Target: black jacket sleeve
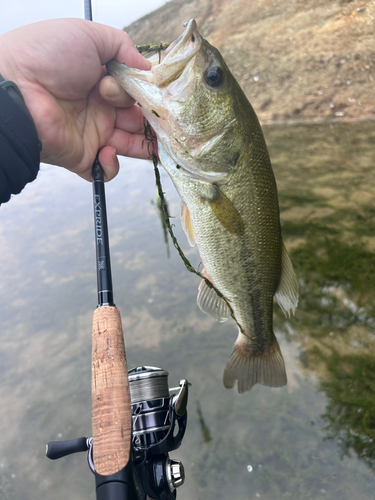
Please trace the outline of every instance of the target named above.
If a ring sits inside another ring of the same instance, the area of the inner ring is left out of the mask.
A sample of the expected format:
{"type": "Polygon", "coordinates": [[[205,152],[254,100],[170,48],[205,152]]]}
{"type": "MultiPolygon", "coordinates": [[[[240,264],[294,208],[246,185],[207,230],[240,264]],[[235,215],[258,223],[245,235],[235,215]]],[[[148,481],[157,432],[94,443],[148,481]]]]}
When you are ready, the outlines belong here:
{"type": "Polygon", "coordinates": [[[17,104],[4,88],[0,88],[0,204],[8,201],[11,195],[20,193],[26,184],[32,181],[36,178],[39,168],[40,161],[39,142],[34,123],[17,104]]]}

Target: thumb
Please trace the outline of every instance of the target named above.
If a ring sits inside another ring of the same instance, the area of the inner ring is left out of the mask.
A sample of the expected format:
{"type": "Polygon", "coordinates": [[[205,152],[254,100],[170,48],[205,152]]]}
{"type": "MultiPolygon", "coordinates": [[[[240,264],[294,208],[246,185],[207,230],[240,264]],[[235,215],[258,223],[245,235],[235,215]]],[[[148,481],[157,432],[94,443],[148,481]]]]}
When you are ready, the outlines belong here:
{"type": "Polygon", "coordinates": [[[99,154],[99,161],[103,169],[104,173],[104,179],[106,182],[111,180],[118,174],[119,168],[119,162],[116,153],[116,149],[110,146],[106,146],[102,148],[99,154]]]}

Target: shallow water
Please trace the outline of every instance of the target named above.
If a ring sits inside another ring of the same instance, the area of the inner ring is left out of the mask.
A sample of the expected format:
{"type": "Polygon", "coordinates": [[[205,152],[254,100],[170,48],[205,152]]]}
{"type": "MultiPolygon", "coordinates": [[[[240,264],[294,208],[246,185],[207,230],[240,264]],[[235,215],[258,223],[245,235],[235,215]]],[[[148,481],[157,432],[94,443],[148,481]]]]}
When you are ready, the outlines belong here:
{"type": "MultiPolygon", "coordinates": [[[[286,363],[289,384],[280,390],[257,386],[243,396],[222,387],[222,373],[237,333],[233,320],[221,325],[199,311],[195,299],[200,278],[188,273],[172,245],[169,260],[155,203],[156,194],[151,163],[128,160],[117,179],[107,185],[107,195],[115,301],[122,315],[129,367],[142,364],[160,366],[169,371],[171,387],[184,377],[191,382],[188,429],[181,448],[172,454],[183,461],[188,479],[177,495],[182,500],[205,498],[226,499],[315,499],[366,500],[375,498],[375,303],[375,184],[373,180],[375,123],[344,124],[264,128],[278,185],[284,238],[299,278],[301,299],[295,318],[285,319],[275,304],[275,328],[286,363]]],[[[91,434],[91,321],[96,302],[96,286],[91,185],[63,170],[44,165],[37,180],[0,209],[0,246],[2,252],[0,374],[0,499],[94,499],[94,480],[83,453],[52,462],[45,458],[45,442],[91,434]]],[[[176,237],[195,266],[200,262],[196,250],[189,247],[178,220],[179,200],[165,173],[161,175],[171,214],[176,216],[176,237]]]]}

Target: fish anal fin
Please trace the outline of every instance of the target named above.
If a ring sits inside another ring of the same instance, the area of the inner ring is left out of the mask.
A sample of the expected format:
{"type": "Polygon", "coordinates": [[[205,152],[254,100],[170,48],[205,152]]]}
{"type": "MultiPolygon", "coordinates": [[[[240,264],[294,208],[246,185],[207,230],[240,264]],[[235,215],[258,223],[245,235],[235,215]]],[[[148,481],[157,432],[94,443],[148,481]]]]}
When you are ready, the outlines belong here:
{"type": "Polygon", "coordinates": [[[263,351],[259,353],[259,347],[253,345],[246,336],[239,332],[239,334],[230,357],[225,368],[223,376],[223,383],[226,388],[233,388],[236,380],[238,381],[238,392],[241,393],[248,391],[257,383],[272,387],[280,387],[286,385],[287,379],[284,362],[278,342],[275,336],[271,345],[263,351]]]}
{"type": "Polygon", "coordinates": [[[201,311],[209,315],[215,319],[220,322],[225,322],[230,316],[230,310],[226,303],[222,298],[218,296],[214,289],[209,287],[206,283],[204,279],[202,279],[198,289],[197,303],[201,311]]]}
{"type": "Polygon", "coordinates": [[[191,220],[189,211],[185,203],[181,201],[181,207],[180,216],[182,224],[183,229],[187,237],[190,246],[194,247],[195,245],[195,238],[194,231],[191,220]]]}
{"type": "Polygon", "coordinates": [[[231,200],[219,189],[217,189],[215,197],[212,199],[207,199],[208,202],[213,212],[220,223],[226,230],[232,234],[239,236],[243,235],[245,230],[243,221],[240,214],[236,208],[231,200]]]}
{"type": "Polygon", "coordinates": [[[281,276],[279,284],[275,294],[275,297],[279,305],[283,311],[286,317],[290,317],[290,312],[296,313],[294,312],[298,304],[299,294],[297,281],[292,264],[284,244],[282,241],[282,257],[281,276]]]}

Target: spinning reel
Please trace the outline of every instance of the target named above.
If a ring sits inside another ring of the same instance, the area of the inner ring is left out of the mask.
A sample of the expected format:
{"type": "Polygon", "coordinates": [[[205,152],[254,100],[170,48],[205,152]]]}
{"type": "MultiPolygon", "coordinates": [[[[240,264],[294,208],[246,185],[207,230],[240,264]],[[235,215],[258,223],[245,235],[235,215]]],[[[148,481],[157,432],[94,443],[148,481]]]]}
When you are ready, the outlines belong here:
{"type": "MultiPolygon", "coordinates": [[[[184,483],[184,468],[181,462],[170,458],[169,453],[180,446],[186,430],[187,418],[188,384],[187,380],[181,380],[178,387],[170,389],[168,385],[168,372],[156,367],[144,366],[131,369],[128,373],[132,415],[132,440],[131,459],[128,464],[132,469],[132,480],[124,479],[121,471],[113,476],[118,476],[118,481],[124,481],[129,483],[129,492],[134,488],[138,500],[143,500],[148,496],[156,500],[176,500],[176,489],[184,483]]],[[[55,459],[80,451],[88,451],[88,461],[90,468],[96,477],[97,491],[101,488],[101,476],[96,473],[92,457],[93,439],[83,437],[73,440],[48,443],[46,453],[48,458],[55,459]]],[[[130,471],[126,471],[128,478],[130,471]]]]}

